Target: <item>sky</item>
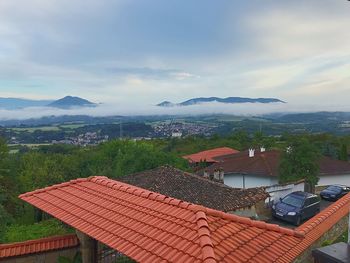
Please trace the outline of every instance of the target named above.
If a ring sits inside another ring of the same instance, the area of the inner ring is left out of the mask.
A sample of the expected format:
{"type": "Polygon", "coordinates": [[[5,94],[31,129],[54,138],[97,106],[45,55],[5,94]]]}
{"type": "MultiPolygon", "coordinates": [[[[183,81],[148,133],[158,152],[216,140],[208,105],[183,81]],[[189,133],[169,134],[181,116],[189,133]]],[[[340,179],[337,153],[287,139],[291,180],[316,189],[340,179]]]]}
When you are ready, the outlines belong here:
{"type": "Polygon", "coordinates": [[[294,109],[298,105],[339,109],[347,107],[350,96],[350,2],[345,0],[297,0],[293,1],[261,0],[240,1],[236,0],[167,0],[9,0],[0,0],[0,97],[15,97],[35,99],[55,99],[68,95],[78,96],[97,102],[126,107],[154,105],[165,100],[180,102],[189,98],[214,96],[223,97],[235,96],[250,97],[275,97],[288,102],[294,109]]]}

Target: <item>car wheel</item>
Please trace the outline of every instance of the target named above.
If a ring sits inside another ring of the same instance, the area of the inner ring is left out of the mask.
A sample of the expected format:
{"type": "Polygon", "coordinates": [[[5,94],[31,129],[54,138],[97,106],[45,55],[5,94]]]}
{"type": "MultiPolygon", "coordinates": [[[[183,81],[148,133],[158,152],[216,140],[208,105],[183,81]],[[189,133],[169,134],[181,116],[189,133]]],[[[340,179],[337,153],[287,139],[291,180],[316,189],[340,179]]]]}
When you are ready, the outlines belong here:
{"type": "Polygon", "coordinates": [[[298,226],[301,224],[301,216],[298,216],[295,221],[295,225],[298,226]]]}

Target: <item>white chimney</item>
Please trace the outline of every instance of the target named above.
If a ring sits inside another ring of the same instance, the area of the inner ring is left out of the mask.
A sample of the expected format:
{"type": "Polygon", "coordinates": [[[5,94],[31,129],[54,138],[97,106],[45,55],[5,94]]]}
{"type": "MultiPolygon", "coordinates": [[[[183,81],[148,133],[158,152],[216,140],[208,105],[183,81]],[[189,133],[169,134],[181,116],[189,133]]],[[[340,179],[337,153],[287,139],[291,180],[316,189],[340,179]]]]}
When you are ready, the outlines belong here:
{"type": "Polygon", "coordinates": [[[250,159],[252,157],[254,157],[255,151],[255,149],[249,149],[249,155],[250,159]]]}
{"type": "Polygon", "coordinates": [[[266,150],[266,148],[262,146],[260,149],[260,152],[265,152],[266,150]]]}
{"type": "Polygon", "coordinates": [[[220,178],[220,171],[219,170],[215,170],[214,173],[214,180],[217,180],[217,182],[220,178]]]}
{"type": "Polygon", "coordinates": [[[221,182],[224,182],[224,170],[221,168],[220,170],[219,179],[221,182]]]}
{"type": "Polygon", "coordinates": [[[205,178],[209,178],[209,174],[207,170],[205,170],[203,176],[205,178]]]}

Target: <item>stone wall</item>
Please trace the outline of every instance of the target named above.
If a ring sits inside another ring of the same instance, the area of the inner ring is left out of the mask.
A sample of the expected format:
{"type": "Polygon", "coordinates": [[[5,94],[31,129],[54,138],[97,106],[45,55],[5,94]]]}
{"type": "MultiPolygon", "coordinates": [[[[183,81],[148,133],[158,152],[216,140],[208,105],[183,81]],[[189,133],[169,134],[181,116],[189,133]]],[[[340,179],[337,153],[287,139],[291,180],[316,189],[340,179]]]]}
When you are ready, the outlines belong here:
{"type": "Polygon", "coordinates": [[[254,206],[248,207],[242,209],[238,209],[234,211],[230,211],[227,213],[234,214],[240,216],[251,218],[259,219],[260,220],[264,220],[271,217],[271,209],[266,205],[264,200],[260,200],[262,201],[257,202],[254,206]]]}
{"type": "Polygon", "coordinates": [[[12,257],[0,259],[0,263],[56,263],[59,257],[61,256],[73,259],[76,253],[79,249],[79,246],[71,248],[58,250],[53,250],[42,253],[32,254],[16,257],[12,257]]]}
{"type": "Polygon", "coordinates": [[[264,201],[262,200],[255,204],[255,210],[260,221],[261,220],[265,220],[271,218],[272,214],[271,213],[271,209],[268,204],[264,201]]]}
{"type": "Polygon", "coordinates": [[[296,263],[313,263],[312,252],[313,249],[321,247],[324,242],[326,241],[330,241],[332,242],[336,240],[343,233],[347,230],[348,226],[348,220],[349,220],[348,216],[345,216],[328,231],[319,239],[315,242],[305,251],[293,262],[296,263]]]}

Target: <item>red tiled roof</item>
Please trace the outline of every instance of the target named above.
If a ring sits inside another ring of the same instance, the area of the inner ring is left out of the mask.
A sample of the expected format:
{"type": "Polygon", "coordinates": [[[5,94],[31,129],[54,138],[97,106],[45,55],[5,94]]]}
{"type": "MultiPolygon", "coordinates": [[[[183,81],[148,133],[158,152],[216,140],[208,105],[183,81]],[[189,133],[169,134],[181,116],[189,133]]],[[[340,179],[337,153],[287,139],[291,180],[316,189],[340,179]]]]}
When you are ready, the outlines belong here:
{"type": "Polygon", "coordinates": [[[240,151],[227,147],[220,147],[222,148],[217,148],[204,151],[203,151],[189,155],[183,156],[183,157],[191,162],[196,163],[203,161],[210,162],[218,162],[213,158],[225,155],[234,154],[239,152],[240,151]]]}
{"type": "Polygon", "coordinates": [[[21,195],[20,198],[105,244],[140,262],[250,262],[289,262],[303,252],[305,248],[347,213],[350,202],[350,194],[346,196],[322,212],[320,217],[315,218],[295,230],[288,229],[275,225],[253,220],[192,204],[123,183],[106,178],[97,176],[85,179],[79,179],[21,195]]]}
{"type": "Polygon", "coordinates": [[[322,157],[319,163],[320,167],[320,175],[333,175],[346,174],[350,174],[350,162],[332,159],[328,157],[322,157]]]}
{"type": "Polygon", "coordinates": [[[21,242],[6,244],[0,244],[0,259],[2,258],[20,256],[28,254],[45,252],[50,250],[54,250],[68,248],[77,246],[79,243],[77,236],[74,234],[69,234],[71,235],[57,236],[51,237],[21,242]]]}
{"type": "Polygon", "coordinates": [[[215,170],[220,168],[224,170],[225,173],[236,173],[249,174],[269,176],[278,176],[278,170],[280,158],[281,153],[275,149],[270,151],[262,152],[255,152],[255,157],[249,157],[247,152],[243,152],[233,155],[221,159],[219,163],[216,163],[205,169],[211,173],[215,170]]]}
{"type": "MultiPolygon", "coordinates": [[[[249,157],[247,152],[242,152],[237,154],[219,157],[218,162],[206,168],[207,172],[213,173],[214,170],[222,168],[226,174],[227,173],[248,174],[266,176],[272,176],[276,177],[279,173],[279,166],[282,152],[277,150],[270,150],[265,152],[255,151],[254,157],[249,157]]],[[[320,158],[319,163],[320,170],[319,173],[321,175],[329,175],[350,174],[350,162],[342,161],[333,159],[329,157],[324,156],[320,158]]],[[[205,170],[202,170],[197,173],[202,174],[205,170]]]]}

